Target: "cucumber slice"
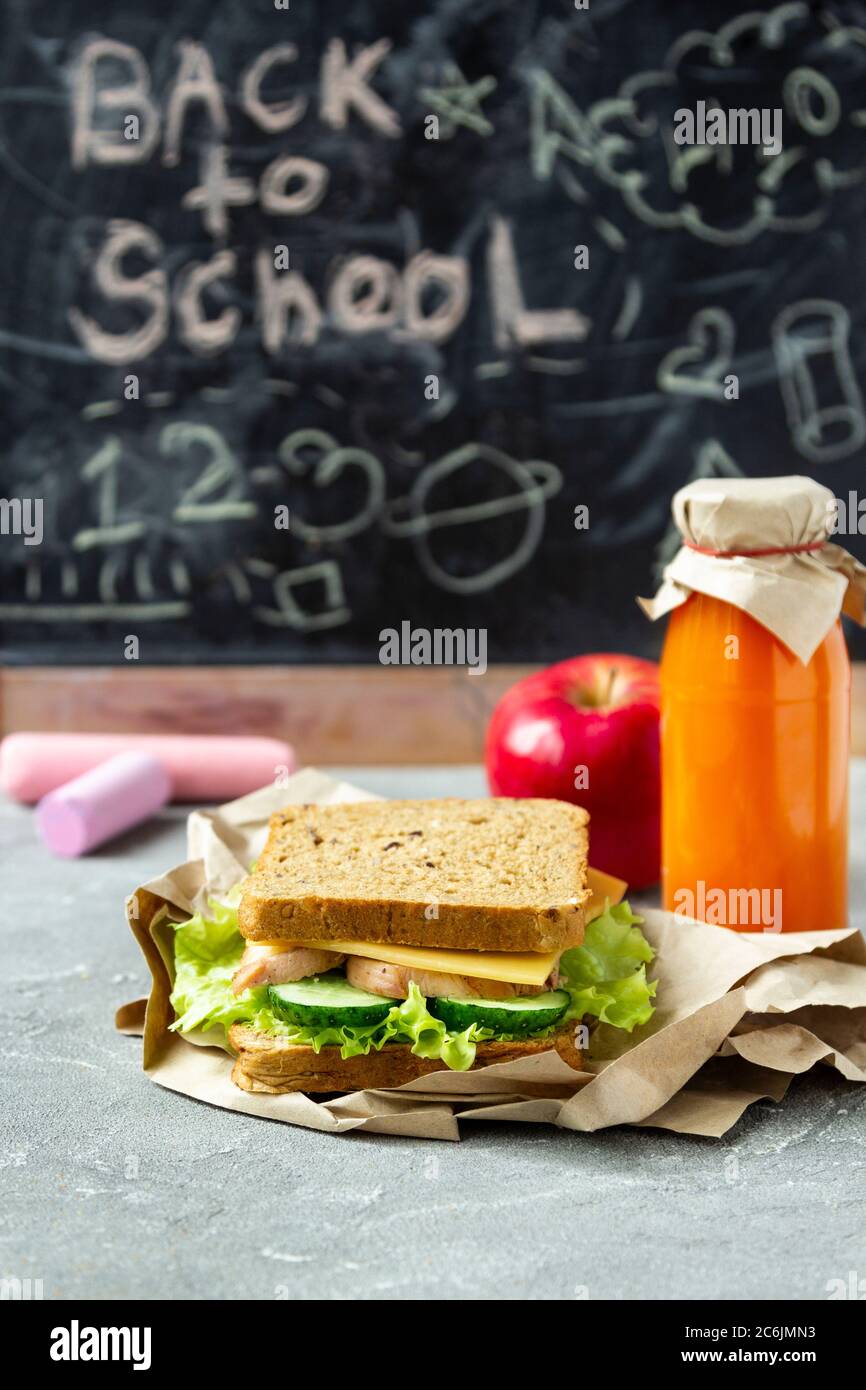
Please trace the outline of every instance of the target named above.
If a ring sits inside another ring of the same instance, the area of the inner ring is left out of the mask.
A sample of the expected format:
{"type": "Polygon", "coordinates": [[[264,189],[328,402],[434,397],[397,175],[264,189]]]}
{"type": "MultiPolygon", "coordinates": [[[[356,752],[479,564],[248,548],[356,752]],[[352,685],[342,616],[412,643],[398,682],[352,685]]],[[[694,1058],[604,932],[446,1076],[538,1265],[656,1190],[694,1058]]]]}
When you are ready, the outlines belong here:
{"type": "Polygon", "coordinates": [[[569,995],[562,989],[529,996],[495,999],[437,998],[427,1000],[429,1011],[445,1023],[449,1031],[460,1032],[474,1023],[498,1033],[526,1036],[549,1027],[563,1018],[569,1004],[569,995]]]}
{"type": "Polygon", "coordinates": [[[401,1003],[399,999],[386,998],[351,986],[342,972],[334,971],[285,984],[268,986],[268,996],[271,1006],[279,1016],[301,1027],[319,1029],[348,1025],[367,1026],[383,1022],[394,1005],[401,1003]]]}

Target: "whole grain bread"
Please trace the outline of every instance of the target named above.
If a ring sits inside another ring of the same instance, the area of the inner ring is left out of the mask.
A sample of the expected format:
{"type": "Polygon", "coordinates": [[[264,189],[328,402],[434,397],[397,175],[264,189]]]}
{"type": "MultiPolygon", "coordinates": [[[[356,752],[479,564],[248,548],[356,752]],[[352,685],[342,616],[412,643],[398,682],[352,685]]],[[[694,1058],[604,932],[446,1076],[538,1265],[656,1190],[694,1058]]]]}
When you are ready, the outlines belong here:
{"type": "MultiPolygon", "coordinates": [[[[443,1062],[415,1056],[408,1045],[390,1044],[365,1056],[360,1055],[343,1060],[338,1047],[323,1047],[317,1054],[312,1047],[300,1046],[256,1031],[244,1024],[233,1024],[229,1031],[229,1042],[237,1056],[232,1072],[233,1083],[244,1091],[274,1094],[296,1091],[315,1093],[398,1087],[416,1078],[444,1069],[443,1062]]],[[[491,1041],[478,1045],[473,1069],[555,1050],[570,1067],[580,1071],[583,1057],[575,1044],[574,1028],[572,1024],[543,1039],[520,1042],[491,1041]]]]}
{"type": "Polygon", "coordinates": [[[583,938],[589,817],[583,809],[557,800],[495,798],[475,800],[451,799],[419,801],[371,801],[345,804],[293,806],[271,817],[269,838],[253,872],[245,881],[239,913],[240,932],[248,939],[293,942],[361,941],[478,951],[544,952],[580,944],[583,938]]]}

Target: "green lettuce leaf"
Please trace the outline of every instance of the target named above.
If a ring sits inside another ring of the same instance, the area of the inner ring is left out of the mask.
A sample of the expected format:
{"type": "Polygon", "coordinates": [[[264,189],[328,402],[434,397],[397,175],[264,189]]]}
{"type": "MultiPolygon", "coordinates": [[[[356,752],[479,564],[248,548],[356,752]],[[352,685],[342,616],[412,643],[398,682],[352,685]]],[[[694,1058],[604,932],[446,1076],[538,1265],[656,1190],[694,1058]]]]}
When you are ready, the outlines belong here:
{"type": "Polygon", "coordinates": [[[572,1000],[566,1018],[577,1019],[589,1015],[628,1032],[648,1021],[654,1012],[653,1000],[658,982],[646,979],[646,967],[655,954],[636,924],[643,920],[633,914],[627,901],[613,906],[606,904],[605,911],[587,926],[583,944],[564,953],[560,961],[561,986],[569,991],[572,1000]]]}
{"type": "Polygon", "coordinates": [[[285,1021],[270,1008],[266,987],[256,987],[236,997],[231,990],[231,979],[238,968],[245,944],[237,925],[237,906],[231,901],[210,900],[210,916],[197,915],[175,926],[175,981],[170,1001],[177,1017],[171,1027],[182,1033],[220,1028],[226,1033],[232,1023],[243,1022],[262,1032],[319,1050],[327,1046],[339,1046],[343,1059],[377,1050],[389,1043],[408,1044],[416,1055],[441,1062],[456,1071],[468,1070],[474,1062],[477,1044],[493,1036],[491,1030],[472,1025],[461,1032],[449,1032],[442,1021],[429,1014],[426,1001],[414,983],[410,985],[408,998],[392,1008],[383,1023],[362,1027],[331,1027],[318,1030],[305,1029],[285,1021]]]}
{"type": "Polygon", "coordinates": [[[221,1026],[227,1029],[232,1023],[248,1017],[249,1003],[243,1004],[231,994],[230,981],[238,967],[245,945],[238,928],[237,905],[230,900],[210,899],[210,917],[198,914],[175,927],[175,979],[171,1000],[177,1019],[172,1026],[182,1032],[221,1026]]]}

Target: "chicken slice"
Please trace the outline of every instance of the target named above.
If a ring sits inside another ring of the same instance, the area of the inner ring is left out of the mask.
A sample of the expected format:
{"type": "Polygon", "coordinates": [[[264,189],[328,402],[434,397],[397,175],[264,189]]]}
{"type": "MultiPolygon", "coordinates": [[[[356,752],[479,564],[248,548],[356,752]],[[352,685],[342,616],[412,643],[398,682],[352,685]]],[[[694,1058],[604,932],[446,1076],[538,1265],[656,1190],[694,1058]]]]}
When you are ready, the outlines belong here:
{"type": "Polygon", "coordinates": [[[282,984],[306,978],[312,975],[326,972],[341,964],[345,958],[342,954],[321,949],[290,945],[285,952],[273,954],[254,943],[247,943],[239,968],[233,977],[231,986],[233,993],[239,994],[249,988],[261,985],[282,984]]]}
{"type": "Polygon", "coordinates": [[[362,957],[349,956],[346,967],[347,979],[351,985],[386,997],[407,998],[409,991],[409,983],[414,982],[424,997],[486,998],[499,999],[539,993],[537,986],[504,982],[424,970],[413,967],[386,963],[362,957]]]}

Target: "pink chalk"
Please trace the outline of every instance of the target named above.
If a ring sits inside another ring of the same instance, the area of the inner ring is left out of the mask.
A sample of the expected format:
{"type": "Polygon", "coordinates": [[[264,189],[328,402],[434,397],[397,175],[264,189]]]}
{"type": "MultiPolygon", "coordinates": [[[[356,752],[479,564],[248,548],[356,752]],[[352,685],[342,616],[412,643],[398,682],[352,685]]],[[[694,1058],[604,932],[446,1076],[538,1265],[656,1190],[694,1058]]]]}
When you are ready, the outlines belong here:
{"type": "Polygon", "coordinates": [[[0,786],[12,798],[33,804],[49,792],[122,752],[143,752],[159,760],[170,774],[172,786],[171,800],[201,803],[226,801],[274,782],[277,776],[295,769],[295,757],[291,746],[280,740],[263,737],[194,735],[148,735],[52,733],[18,733],[7,736],[0,745],[0,786]]]}
{"type": "Polygon", "coordinates": [[[57,855],[72,857],[83,854],[144,820],[164,806],[171,796],[171,779],[165,768],[157,759],[146,753],[133,751],[119,754],[51,792],[40,800],[35,813],[39,832],[46,845],[57,855]]]}

